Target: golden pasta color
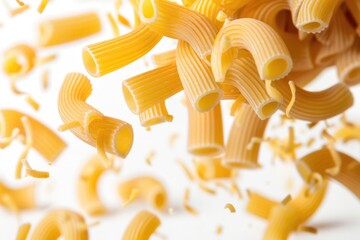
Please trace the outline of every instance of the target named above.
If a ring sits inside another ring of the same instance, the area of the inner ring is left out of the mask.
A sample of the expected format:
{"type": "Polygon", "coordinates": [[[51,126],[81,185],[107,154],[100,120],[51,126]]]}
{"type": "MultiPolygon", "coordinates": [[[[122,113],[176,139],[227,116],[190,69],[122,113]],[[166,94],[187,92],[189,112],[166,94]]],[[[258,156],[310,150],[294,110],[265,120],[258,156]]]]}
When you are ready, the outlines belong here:
{"type": "Polygon", "coordinates": [[[47,214],[37,225],[31,235],[30,240],[41,240],[39,239],[55,240],[61,237],[65,240],[86,240],[89,238],[88,234],[87,225],[84,218],[79,214],[73,211],[65,209],[58,209],[49,211],[47,214]]]}
{"type": "Polygon", "coordinates": [[[12,46],[12,47],[4,51],[3,56],[3,69],[6,74],[12,77],[18,78],[27,74],[34,68],[36,61],[36,51],[32,46],[24,44],[20,44],[18,45],[12,46]]]}
{"type": "Polygon", "coordinates": [[[18,232],[16,238],[16,240],[26,240],[28,234],[30,230],[31,226],[29,223],[24,223],[26,224],[23,224],[19,227],[18,232]]]}
{"type": "Polygon", "coordinates": [[[133,140],[133,131],[131,125],[121,120],[105,116],[96,109],[86,103],[87,98],[91,95],[92,87],[88,78],[82,74],[78,73],[69,73],[66,76],[59,93],[58,102],[58,108],[60,116],[64,122],[64,125],[60,126],[61,130],[71,129],[72,133],[85,142],[97,148],[100,155],[104,156],[105,151],[123,158],[127,156],[132,146],[133,140]]]}
{"type": "Polygon", "coordinates": [[[121,198],[125,199],[129,199],[130,196],[133,190],[136,189],[138,190],[138,197],[145,200],[151,204],[155,208],[159,210],[165,210],[167,206],[168,202],[167,197],[167,193],[165,188],[161,182],[154,178],[149,176],[143,176],[127,180],[121,183],[118,187],[118,191],[121,198]]]}
{"type": "Polygon", "coordinates": [[[140,113],[139,112],[139,116],[140,122],[143,127],[148,127],[165,122],[170,122],[173,120],[173,116],[169,114],[166,107],[165,102],[161,102],[151,107],[140,113]]]}
{"type": "Polygon", "coordinates": [[[202,158],[200,159],[196,159],[194,164],[195,164],[196,173],[201,179],[206,181],[210,180],[219,179],[230,179],[232,175],[232,173],[231,169],[224,166],[223,166],[222,162],[222,158],[202,158]]]}
{"type": "Polygon", "coordinates": [[[36,206],[36,200],[35,196],[36,192],[36,188],[35,184],[31,184],[24,187],[18,188],[11,188],[5,185],[4,183],[0,182],[0,205],[12,211],[16,212],[21,210],[34,209],[36,206]]]}
{"type": "Polygon", "coordinates": [[[158,227],[161,223],[159,218],[155,215],[150,212],[143,210],[142,210],[135,216],[129,224],[122,238],[122,240],[148,240],[158,227]]]}
{"type": "Polygon", "coordinates": [[[352,46],[344,52],[340,53],[336,60],[336,65],[339,79],[346,84],[350,86],[354,86],[360,83],[360,41],[359,37],[357,37],[354,42],[352,46]]]}
{"type": "Polygon", "coordinates": [[[52,46],[69,42],[83,38],[94,34],[100,32],[101,28],[101,25],[99,17],[97,13],[89,12],[67,17],[52,19],[45,20],[41,22],[38,27],[39,29],[39,37],[38,41],[40,46],[45,47],[52,46]]]}

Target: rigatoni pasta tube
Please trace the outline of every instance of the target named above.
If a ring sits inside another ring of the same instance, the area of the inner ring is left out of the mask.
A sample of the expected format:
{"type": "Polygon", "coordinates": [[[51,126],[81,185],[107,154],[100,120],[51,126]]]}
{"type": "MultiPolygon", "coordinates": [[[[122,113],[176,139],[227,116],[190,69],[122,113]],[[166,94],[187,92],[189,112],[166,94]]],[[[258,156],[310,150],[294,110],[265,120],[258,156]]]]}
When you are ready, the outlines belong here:
{"type": "Polygon", "coordinates": [[[16,238],[16,240],[26,240],[28,234],[30,230],[31,226],[29,223],[25,223],[20,226],[19,227],[16,238]]]}
{"type": "Polygon", "coordinates": [[[224,165],[229,167],[248,168],[250,169],[259,167],[258,161],[258,157],[260,145],[256,143],[251,149],[248,149],[248,145],[252,140],[254,138],[262,138],[266,127],[269,120],[260,120],[256,114],[248,104],[242,104],[240,108],[237,112],[234,120],[226,146],[226,151],[225,156],[223,162],[224,165]]]}
{"type": "Polygon", "coordinates": [[[236,87],[240,91],[242,96],[246,99],[257,115],[262,120],[270,117],[280,107],[280,103],[279,103],[273,98],[269,96],[267,92],[265,87],[265,83],[261,80],[256,68],[254,61],[251,57],[244,57],[239,59],[235,59],[229,70],[226,75],[224,83],[229,84],[236,87]]]}
{"type": "Polygon", "coordinates": [[[131,125],[121,120],[105,116],[96,109],[86,103],[87,98],[91,95],[92,87],[88,78],[82,74],[78,73],[70,73],[67,74],[59,92],[58,103],[58,107],[59,113],[64,123],[60,128],[60,130],[65,130],[70,129],[74,135],[85,142],[97,148],[99,152],[108,152],[121,157],[126,157],[132,147],[133,139],[133,131],[131,125]]]}
{"type": "Polygon", "coordinates": [[[39,45],[44,47],[56,45],[65,43],[83,38],[99,32],[101,29],[101,25],[100,20],[97,13],[90,12],[72,16],[60,18],[52,19],[45,20],[39,23],[39,45]]]}
{"type": "Polygon", "coordinates": [[[118,187],[118,192],[121,198],[125,199],[129,199],[130,196],[133,190],[136,189],[139,191],[139,197],[147,201],[155,208],[160,210],[164,210],[167,206],[168,202],[166,190],[162,183],[156,179],[152,177],[148,176],[141,176],[143,177],[138,177],[121,182],[118,187]]]}
{"type": "Polygon", "coordinates": [[[148,240],[158,227],[161,223],[159,218],[155,215],[150,212],[143,210],[142,210],[134,217],[127,227],[124,234],[122,238],[122,240],[148,240]]]}
{"type": "Polygon", "coordinates": [[[221,7],[216,4],[212,1],[204,0],[196,0],[191,6],[191,10],[193,10],[200,13],[205,16],[216,26],[217,30],[218,30],[222,27],[223,23],[223,22],[218,20],[218,15],[221,10],[221,7]]]}
{"type": "Polygon", "coordinates": [[[252,0],[210,0],[213,2],[218,5],[227,10],[230,10],[235,11],[242,7],[251,1],[252,0]]]}
{"type": "Polygon", "coordinates": [[[328,173],[327,170],[333,168],[335,165],[331,154],[328,148],[322,148],[321,149],[313,152],[301,158],[296,164],[297,169],[302,177],[306,183],[311,184],[313,180],[313,175],[317,173],[324,177],[332,179],[339,182],[343,185],[348,189],[360,199],[360,163],[353,158],[343,153],[339,152],[338,153],[341,159],[341,166],[339,174],[333,175],[328,173]]]}
{"type": "Polygon", "coordinates": [[[37,120],[23,113],[13,110],[8,109],[0,110],[0,126],[1,124],[0,133],[0,137],[10,137],[14,129],[19,129],[19,133],[25,138],[26,134],[24,127],[22,123],[21,118],[25,116],[28,120],[31,126],[33,138],[32,141],[32,147],[50,163],[53,163],[59,156],[66,146],[66,143],[57,135],[50,129],[37,120]]]}
{"type": "Polygon", "coordinates": [[[169,114],[166,107],[165,102],[161,102],[159,103],[154,105],[142,112],[140,112],[139,116],[140,122],[143,127],[148,127],[165,122],[170,122],[173,120],[173,116],[169,114]]]}
{"type": "Polygon", "coordinates": [[[360,39],[357,37],[354,42],[352,46],[344,52],[339,54],[336,60],[336,63],[338,75],[341,81],[350,86],[352,86],[356,85],[360,83],[360,39]]]}
{"type": "Polygon", "coordinates": [[[35,184],[31,184],[20,188],[11,188],[0,182],[0,205],[12,211],[24,210],[28,209],[32,209],[36,207],[36,200],[35,196],[36,192],[36,188],[35,184]]]}
{"type": "Polygon", "coordinates": [[[175,64],[171,64],[166,66],[157,68],[153,70],[146,72],[128,79],[123,82],[122,87],[124,95],[125,101],[130,109],[133,113],[138,114],[152,106],[164,101],[168,98],[179,92],[183,89],[175,64]]]}
{"type": "Polygon", "coordinates": [[[86,240],[89,238],[88,234],[87,225],[84,218],[79,214],[73,211],[65,209],[58,209],[54,210],[51,210],[38,224],[35,228],[29,240],[38,240],[40,239],[55,240],[61,237],[65,240],[86,240]]]}
{"type": "Polygon", "coordinates": [[[223,100],[236,100],[241,94],[237,88],[230,84],[224,83],[220,83],[220,86],[224,93],[222,99],[223,100]]]}
{"type": "Polygon", "coordinates": [[[223,178],[228,179],[232,176],[232,172],[230,168],[225,167],[222,163],[222,158],[220,157],[216,157],[218,158],[206,158],[196,159],[195,162],[195,168],[198,176],[203,180],[208,181],[208,180],[221,179],[223,178]]]}
{"type": "MultiPolygon", "coordinates": [[[[295,101],[288,113],[290,117],[297,119],[309,121],[314,122],[327,119],[335,116],[343,112],[347,109],[353,105],[353,96],[347,86],[343,83],[339,83],[324,90],[316,92],[311,92],[296,86],[295,101]]],[[[285,111],[292,97],[291,91],[288,83],[286,79],[282,80],[273,82],[273,85],[282,93],[283,97],[283,103],[280,110],[285,111]]]]}
{"type": "Polygon", "coordinates": [[[106,208],[100,198],[98,194],[97,184],[99,179],[108,169],[103,165],[101,161],[100,156],[96,155],[89,160],[84,166],[81,171],[78,181],[77,188],[78,189],[77,193],[79,201],[82,207],[88,214],[93,216],[96,215],[101,215],[106,212],[106,208]]]}
{"type": "Polygon", "coordinates": [[[214,108],[207,112],[203,113],[199,112],[189,103],[187,103],[188,115],[188,143],[187,148],[190,153],[197,156],[209,157],[222,155],[224,153],[223,132],[223,125],[222,120],[221,105],[217,104],[214,108]]]}
{"type": "Polygon", "coordinates": [[[30,72],[33,68],[36,62],[36,50],[32,47],[28,45],[24,44],[20,44],[18,45],[12,46],[12,47],[6,50],[3,54],[4,59],[3,62],[3,69],[6,74],[13,77],[20,77],[25,75],[30,72]]]}
{"type": "Polygon", "coordinates": [[[140,0],[139,9],[139,15],[142,22],[148,24],[151,29],[165,36],[176,39],[187,41],[202,60],[206,60],[211,53],[213,42],[216,35],[216,27],[206,17],[201,14],[169,1],[163,0],[140,0]]]}
{"type": "Polygon", "coordinates": [[[83,48],[82,59],[87,70],[93,77],[99,77],[117,70],[138,59],[148,53],[161,39],[163,36],[153,31],[145,24],[141,24],[130,32],[122,36],[89,45],[83,48]]]}
{"type": "Polygon", "coordinates": [[[239,55],[247,55],[248,50],[254,58],[261,80],[276,80],[282,78],[288,74],[292,67],[292,61],[288,50],[284,42],[278,34],[268,25],[258,20],[249,18],[241,18],[233,21],[225,25],[218,34],[215,40],[213,50],[211,57],[211,64],[213,73],[216,81],[223,81],[227,71],[232,61],[223,61],[226,52],[233,50],[230,48],[236,48],[240,50],[239,55]]]}

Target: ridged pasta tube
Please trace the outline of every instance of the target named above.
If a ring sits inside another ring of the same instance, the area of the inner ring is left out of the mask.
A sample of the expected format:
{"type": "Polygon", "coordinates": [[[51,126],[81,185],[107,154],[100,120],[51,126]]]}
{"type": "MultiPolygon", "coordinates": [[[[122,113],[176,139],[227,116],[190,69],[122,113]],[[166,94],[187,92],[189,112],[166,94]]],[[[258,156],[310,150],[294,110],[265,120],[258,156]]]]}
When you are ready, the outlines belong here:
{"type": "Polygon", "coordinates": [[[122,238],[122,240],[148,240],[158,227],[161,223],[159,218],[155,215],[150,212],[143,210],[142,210],[135,216],[129,224],[122,238]]]}
{"type": "Polygon", "coordinates": [[[79,214],[73,211],[65,209],[57,209],[49,212],[38,224],[35,228],[29,240],[41,240],[39,239],[55,240],[61,237],[65,240],[86,240],[89,238],[88,234],[87,225],[84,218],[79,214]]]}
{"type": "Polygon", "coordinates": [[[136,189],[139,191],[138,197],[145,200],[151,204],[155,208],[159,210],[165,210],[167,206],[168,202],[166,190],[162,183],[156,179],[152,177],[148,176],[143,176],[127,180],[119,184],[118,188],[118,192],[121,198],[125,199],[129,199],[130,196],[133,190],[136,189]]]}
{"type": "Polygon", "coordinates": [[[176,50],[171,50],[169,51],[157,54],[153,56],[153,62],[159,67],[167,65],[175,62],[176,60],[176,50]]]}
{"type": "Polygon", "coordinates": [[[230,167],[247,168],[251,169],[259,167],[258,161],[258,157],[260,145],[256,144],[250,149],[248,149],[248,145],[252,140],[254,138],[262,138],[266,127],[269,120],[260,120],[256,114],[248,104],[242,104],[240,108],[237,112],[233,123],[227,143],[225,156],[223,162],[224,166],[230,167]]]}
{"type": "Polygon", "coordinates": [[[352,86],[356,85],[360,83],[360,39],[357,37],[351,47],[343,53],[339,54],[336,60],[336,63],[338,75],[341,81],[350,86],[352,86]]]}
{"type": "Polygon", "coordinates": [[[206,17],[201,14],[169,1],[163,0],[141,0],[139,6],[139,15],[142,22],[148,24],[151,29],[165,36],[176,39],[182,40],[188,42],[201,59],[209,61],[208,57],[210,56],[214,39],[216,35],[216,27],[206,17]]]}
{"type": "Polygon", "coordinates": [[[153,70],[146,72],[128,79],[123,82],[122,87],[124,95],[125,100],[129,108],[133,113],[138,114],[155,105],[164,101],[168,98],[174,95],[179,92],[183,89],[175,64],[171,64],[166,66],[157,68],[153,70]]]}
{"type": "Polygon", "coordinates": [[[211,64],[213,73],[217,82],[222,82],[230,66],[231,61],[224,61],[225,53],[229,51],[235,51],[230,48],[235,48],[239,50],[238,55],[248,55],[247,50],[251,53],[254,58],[261,80],[276,80],[284,77],[289,73],[293,65],[291,57],[286,45],[279,35],[268,25],[258,20],[249,18],[241,18],[233,21],[225,25],[218,34],[215,40],[213,50],[211,57],[211,64]]]}
{"type": "Polygon", "coordinates": [[[235,11],[242,7],[252,1],[250,0],[211,0],[211,1],[225,9],[235,11]]]}
{"type": "Polygon", "coordinates": [[[223,178],[228,179],[232,176],[232,172],[230,168],[223,166],[222,162],[222,158],[202,158],[200,159],[196,159],[195,164],[195,168],[198,176],[203,180],[208,181],[208,180],[221,179],[223,178]]]}
{"type": "Polygon", "coordinates": [[[204,113],[199,112],[189,103],[187,104],[188,112],[188,143],[187,148],[190,153],[196,156],[210,157],[215,156],[219,156],[224,153],[223,132],[222,114],[221,109],[221,105],[219,104],[209,111],[204,113]]]}
{"type": "Polygon", "coordinates": [[[323,148],[313,152],[301,158],[296,164],[297,169],[305,182],[312,185],[313,180],[313,176],[315,173],[319,174],[324,177],[332,179],[342,184],[360,199],[360,163],[353,158],[343,153],[339,152],[338,153],[341,159],[341,165],[340,172],[335,175],[330,174],[327,170],[333,168],[335,165],[332,156],[328,148],[323,148]]]}
{"type": "Polygon", "coordinates": [[[68,73],[66,76],[59,93],[58,102],[58,107],[59,113],[64,123],[59,129],[64,130],[70,129],[73,134],[85,142],[97,148],[100,155],[104,155],[107,152],[125,158],[132,147],[133,139],[133,131],[131,125],[121,120],[105,116],[96,109],[86,103],[86,99],[91,95],[92,89],[91,83],[85,75],[78,73],[68,73]]]}
{"type": "Polygon", "coordinates": [[[18,188],[11,188],[0,182],[0,205],[12,211],[16,212],[20,210],[32,209],[36,207],[36,200],[35,196],[36,192],[35,193],[36,188],[35,184],[31,184],[24,187],[18,188]]]}
{"type": "Polygon", "coordinates": [[[84,47],[82,56],[85,67],[90,74],[95,77],[99,77],[117,70],[127,65],[143,56],[147,53],[161,40],[163,36],[153,31],[145,24],[141,24],[125,35],[104,41],[92,44],[84,47]]]}
{"type": "Polygon", "coordinates": [[[39,45],[44,47],[57,45],[80,39],[94,34],[100,32],[101,28],[100,20],[97,13],[90,12],[62,18],[50,19],[40,22],[39,27],[39,45]]]}
{"type": "Polygon", "coordinates": [[[161,102],[157,104],[152,106],[139,114],[139,116],[140,122],[143,127],[151,127],[151,126],[165,122],[170,122],[173,120],[173,116],[169,114],[166,107],[165,102],[161,102]]]}
{"type": "Polygon", "coordinates": [[[33,68],[36,62],[36,50],[32,47],[28,45],[24,44],[20,44],[11,47],[4,52],[3,55],[4,60],[3,61],[3,69],[6,74],[13,77],[20,77],[25,75],[30,72],[33,68]]]}
{"type": "Polygon", "coordinates": [[[275,99],[269,96],[267,92],[265,87],[265,83],[260,78],[254,62],[252,58],[248,57],[244,57],[239,59],[235,59],[229,70],[226,75],[224,83],[229,84],[236,87],[241,93],[241,94],[247,101],[259,118],[263,120],[270,117],[274,112],[276,112],[280,105],[275,99]]]}
{"type": "Polygon", "coordinates": [[[14,110],[8,109],[0,110],[0,126],[1,124],[0,133],[0,137],[10,137],[14,129],[19,129],[19,134],[26,138],[26,134],[21,118],[25,116],[28,120],[32,129],[32,147],[43,157],[50,163],[53,163],[59,156],[66,146],[66,143],[57,135],[50,129],[41,123],[37,120],[23,113],[14,110]]]}
{"type": "MultiPolygon", "coordinates": [[[[309,121],[314,122],[327,119],[335,116],[343,112],[349,108],[353,105],[353,96],[348,87],[343,83],[338,83],[324,90],[316,92],[311,92],[296,86],[295,102],[288,113],[290,117],[297,119],[309,121]]],[[[273,85],[282,93],[283,97],[283,103],[280,108],[284,112],[291,101],[292,95],[290,88],[286,79],[282,80],[273,82],[273,85]]]]}

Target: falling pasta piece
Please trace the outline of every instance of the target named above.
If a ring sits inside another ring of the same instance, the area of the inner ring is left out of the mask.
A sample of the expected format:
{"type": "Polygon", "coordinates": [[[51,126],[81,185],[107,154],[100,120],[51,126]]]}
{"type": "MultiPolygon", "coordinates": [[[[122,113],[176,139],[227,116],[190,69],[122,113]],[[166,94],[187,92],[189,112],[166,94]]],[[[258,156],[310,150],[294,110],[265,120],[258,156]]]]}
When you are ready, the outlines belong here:
{"type": "Polygon", "coordinates": [[[230,203],[227,203],[224,208],[229,210],[231,214],[232,213],[235,213],[236,211],[235,207],[230,203]]]}
{"type": "Polygon", "coordinates": [[[190,181],[193,181],[195,178],[192,172],[193,171],[190,171],[186,164],[183,161],[179,160],[177,162],[180,166],[190,181]]]}
{"type": "Polygon", "coordinates": [[[227,179],[231,177],[231,173],[232,173],[231,169],[224,166],[223,166],[222,162],[222,158],[205,158],[203,159],[196,159],[195,163],[194,163],[197,176],[202,180],[207,181],[217,179],[227,179]]]}
{"type": "Polygon", "coordinates": [[[40,14],[42,14],[45,9],[47,5],[49,0],[41,0],[40,5],[38,7],[38,9],[37,9],[40,14]]]}
{"type": "Polygon", "coordinates": [[[299,226],[298,231],[302,231],[307,232],[313,234],[317,234],[318,230],[319,229],[309,226],[299,226]]]}
{"type": "Polygon", "coordinates": [[[131,24],[123,15],[119,14],[117,14],[117,18],[120,23],[125,26],[129,28],[131,28],[131,24]]]}
{"type": "Polygon", "coordinates": [[[25,44],[18,44],[20,45],[15,45],[8,49],[4,51],[3,55],[4,59],[3,64],[3,69],[5,73],[9,76],[18,79],[16,78],[22,77],[26,75],[34,68],[36,61],[36,50],[32,46],[25,44]]]}
{"type": "Polygon", "coordinates": [[[22,13],[30,9],[30,6],[26,4],[24,5],[23,5],[17,8],[13,9],[10,11],[10,15],[13,17],[22,13]]]}
{"type": "Polygon", "coordinates": [[[154,158],[155,154],[155,153],[156,152],[152,151],[147,155],[146,160],[146,162],[149,166],[152,165],[152,159],[154,158]]]}
{"type": "Polygon", "coordinates": [[[28,95],[25,97],[25,101],[36,111],[38,111],[40,106],[30,95],[28,95]]]}
{"type": "Polygon", "coordinates": [[[131,192],[128,199],[121,204],[123,205],[121,206],[126,207],[135,201],[138,197],[139,193],[139,189],[135,188],[134,187],[131,191],[131,192]]]}
{"type": "Polygon", "coordinates": [[[109,22],[110,22],[113,33],[114,36],[116,37],[120,35],[120,32],[115,20],[112,14],[109,12],[108,14],[107,12],[107,17],[109,22]]]}
{"type": "Polygon", "coordinates": [[[292,199],[291,195],[290,194],[286,196],[280,203],[280,204],[284,206],[288,204],[292,199]]]}
{"type": "Polygon", "coordinates": [[[155,215],[150,212],[143,210],[142,210],[134,217],[127,227],[124,234],[122,238],[122,240],[145,240],[150,238],[151,236],[156,230],[160,224],[161,223],[159,218],[155,215]]]}
{"type": "Polygon", "coordinates": [[[26,223],[19,226],[19,227],[16,238],[16,240],[26,240],[27,237],[31,227],[30,223],[26,223]]]}
{"type": "Polygon", "coordinates": [[[219,226],[217,226],[216,230],[216,234],[219,235],[223,232],[223,228],[220,224],[219,226]]]}

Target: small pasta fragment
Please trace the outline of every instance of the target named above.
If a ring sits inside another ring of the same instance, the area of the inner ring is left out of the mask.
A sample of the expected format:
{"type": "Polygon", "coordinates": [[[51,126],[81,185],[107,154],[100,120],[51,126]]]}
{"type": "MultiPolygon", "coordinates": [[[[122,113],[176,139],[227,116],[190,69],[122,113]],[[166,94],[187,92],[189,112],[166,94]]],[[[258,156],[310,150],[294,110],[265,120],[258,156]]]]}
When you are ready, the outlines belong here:
{"type": "Polygon", "coordinates": [[[195,162],[195,166],[196,172],[200,179],[206,181],[225,178],[226,179],[230,178],[232,173],[231,169],[228,168],[222,165],[222,158],[211,158],[207,159],[201,158],[203,159],[197,159],[195,162]]]}
{"type": "Polygon", "coordinates": [[[48,3],[48,0],[41,0],[40,4],[38,8],[39,9],[37,9],[40,14],[43,13],[43,12],[45,9],[48,3]]]}
{"type": "Polygon", "coordinates": [[[47,213],[47,214],[38,224],[35,228],[31,235],[30,240],[48,239],[58,239],[60,236],[64,239],[81,240],[85,240],[89,239],[87,225],[84,218],[79,214],[73,211],[65,209],[56,209],[47,213]]]}
{"type": "Polygon", "coordinates": [[[189,205],[189,202],[188,204],[190,197],[190,190],[187,188],[185,191],[185,193],[183,199],[183,206],[185,210],[191,214],[196,215],[198,214],[198,211],[189,205]]]}
{"type": "Polygon", "coordinates": [[[108,21],[110,22],[113,33],[114,36],[116,37],[120,35],[120,32],[116,22],[112,14],[109,12],[107,15],[108,21]]]}
{"type": "Polygon", "coordinates": [[[139,189],[135,188],[134,187],[131,191],[131,192],[128,199],[123,202],[122,205],[124,207],[126,207],[135,201],[138,197],[139,193],[139,189]]]}
{"type": "Polygon", "coordinates": [[[40,106],[38,102],[37,102],[29,95],[28,94],[25,98],[25,101],[36,111],[38,111],[40,106]]]}
{"type": "Polygon", "coordinates": [[[101,28],[100,20],[97,13],[90,12],[62,18],[50,19],[43,21],[39,24],[39,34],[38,41],[40,46],[45,47],[57,45],[77,40],[100,32],[101,28]]]}
{"type": "Polygon", "coordinates": [[[118,189],[119,196],[123,199],[131,199],[131,195],[136,194],[139,199],[142,199],[148,202],[156,209],[161,210],[166,210],[168,202],[167,197],[167,193],[165,188],[161,182],[154,178],[149,176],[142,176],[144,177],[139,177],[127,180],[119,184],[118,189]],[[136,190],[137,193],[134,193],[135,188],[136,190]]]}
{"type": "Polygon", "coordinates": [[[160,220],[157,216],[150,212],[143,210],[142,210],[135,216],[129,224],[125,231],[124,236],[123,234],[122,240],[143,240],[150,239],[151,235],[153,234],[160,224],[160,220]]]}
{"type": "Polygon", "coordinates": [[[27,237],[31,227],[30,223],[24,223],[26,224],[22,224],[19,228],[17,233],[16,240],[26,240],[27,237]]]}
{"type": "Polygon", "coordinates": [[[224,208],[229,210],[231,214],[232,213],[235,213],[236,211],[235,206],[234,208],[233,204],[229,203],[227,203],[224,208]]]}

